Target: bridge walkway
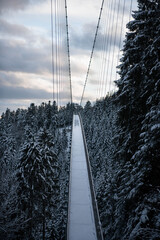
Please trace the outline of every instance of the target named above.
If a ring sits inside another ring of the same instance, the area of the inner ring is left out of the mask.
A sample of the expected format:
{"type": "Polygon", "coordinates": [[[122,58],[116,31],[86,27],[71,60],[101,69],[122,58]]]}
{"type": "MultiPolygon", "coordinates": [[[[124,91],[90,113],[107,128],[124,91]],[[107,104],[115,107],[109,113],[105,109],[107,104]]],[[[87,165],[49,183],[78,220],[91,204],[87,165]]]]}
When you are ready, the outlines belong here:
{"type": "Polygon", "coordinates": [[[93,209],[91,192],[87,166],[84,143],[81,126],[80,119],[78,115],[74,115],[73,118],[72,141],[71,155],[70,174],[69,198],[68,222],[68,229],[67,236],[68,240],[97,240],[97,236],[95,222],[93,209]]]}

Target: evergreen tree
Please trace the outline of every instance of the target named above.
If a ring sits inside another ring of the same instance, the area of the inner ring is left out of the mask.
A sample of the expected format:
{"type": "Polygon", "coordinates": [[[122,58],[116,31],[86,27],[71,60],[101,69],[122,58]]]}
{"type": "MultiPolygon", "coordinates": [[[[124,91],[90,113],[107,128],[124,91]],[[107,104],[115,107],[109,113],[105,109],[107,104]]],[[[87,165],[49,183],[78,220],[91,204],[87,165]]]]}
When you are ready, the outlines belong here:
{"type": "Polygon", "coordinates": [[[160,30],[160,23],[159,19],[160,15],[160,3],[156,0],[139,1],[139,10],[132,16],[136,19],[128,24],[129,31],[131,32],[127,33],[124,49],[123,48],[124,53],[120,67],[120,74],[121,78],[117,82],[118,89],[117,100],[120,104],[119,118],[119,122],[122,127],[121,137],[122,145],[125,146],[125,159],[130,160],[134,153],[138,150],[140,135],[142,131],[144,120],[147,113],[151,111],[151,108],[156,108],[156,115],[158,114],[159,102],[160,98],[159,91],[160,63],[159,65],[160,57],[159,53],[160,49],[160,36],[159,38],[160,30]]]}
{"type": "Polygon", "coordinates": [[[44,114],[45,105],[43,101],[42,103],[38,108],[37,118],[38,122],[38,129],[45,127],[44,126],[45,116],[45,112],[44,114]]]}
{"type": "Polygon", "coordinates": [[[59,169],[58,166],[57,158],[53,150],[53,141],[51,141],[51,137],[47,131],[42,129],[40,131],[37,138],[34,137],[28,128],[26,132],[28,135],[26,141],[21,151],[20,162],[18,168],[17,179],[19,184],[17,189],[17,193],[19,198],[18,204],[20,213],[19,214],[24,216],[24,222],[27,223],[24,227],[24,236],[27,237],[37,239],[35,233],[39,236],[41,231],[37,228],[42,229],[42,240],[46,239],[46,236],[49,236],[49,232],[46,230],[51,223],[52,215],[50,210],[55,208],[57,201],[57,197],[59,193],[58,182],[59,169]]]}
{"type": "Polygon", "coordinates": [[[147,236],[150,240],[159,238],[159,233],[156,221],[156,212],[159,207],[159,203],[153,206],[154,196],[157,198],[157,187],[160,188],[160,180],[158,177],[160,174],[160,164],[159,166],[160,152],[158,146],[159,145],[160,131],[159,119],[160,115],[160,63],[160,2],[157,0],[145,0],[147,1],[138,0],[138,4],[139,10],[133,13],[134,20],[127,25],[130,31],[127,33],[124,48],[124,53],[121,60],[122,64],[119,66],[121,78],[117,82],[118,89],[117,98],[120,108],[118,115],[118,123],[121,127],[119,134],[119,146],[115,156],[115,160],[119,159],[122,171],[117,174],[118,183],[117,190],[117,195],[119,199],[119,203],[115,209],[117,221],[115,228],[115,233],[113,239],[117,239],[117,237],[123,233],[124,235],[123,239],[145,239],[147,236]],[[151,236],[154,231],[155,235],[151,236]],[[145,202],[141,199],[145,198],[145,202]]]}
{"type": "Polygon", "coordinates": [[[42,158],[41,159],[41,172],[39,173],[41,177],[40,186],[41,189],[38,194],[39,194],[39,198],[42,202],[42,212],[43,232],[43,240],[45,239],[46,231],[46,225],[50,223],[48,220],[53,218],[53,220],[57,217],[53,214],[51,214],[51,209],[55,212],[57,204],[59,204],[59,186],[58,182],[59,174],[59,169],[58,160],[56,155],[54,151],[54,145],[53,138],[49,133],[48,131],[44,129],[40,129],[38,136],[38,141],[42,158]]]}
{"type": "Polygon", "coordinates": [[[29,109],[28,107],[28,111],[26,113],[25,117],[26,125],[27,123],[30,127],[31,126],[33,132],[35,133],[37,130],[38,125],[37,121],[38,122],[36,117],[37,111],[37,105],[36,107],[34,103],[31,103],[29,109]]]}
{"type": "MultiPolygon", "coordinates": [[[[19,164],[17,170],[17,178],[18,184],[17,191],[18,201],[17,205],[18,205],[19,212],[18,214],[23,217],[23,224],[24,222],[23,231],[23,236],[19,236],[22,237],[20,238],[27,237],[31,239],[34,239],[34,234],[33,230],[36,225],[36,221],[38,220],[39,215],[37,211],[38,207],[37,196],[37,192],[40,192],[41,182],[41,175],[40,177],[41,169],[41,154],[40,154],[38,146],[33,135],[29,133],[27,141],[24,144],[21,150],[21,154],[19,164]]],[[[19,234],[22,232],[20,228],[20,233],[17,234],[19,234]]]]}
{"type": "Polygon", "coordinates": [[[67,129],[63,129],[62,134],[62,145],[65,150],[68,146],[68,140],[66,130],[67,129]]]}
{"type": "Polygon", "coordinates": [[[26,239],[34,239],[36,240],[43,239],[51,240],[53,235],[55,239],[64,239],[67,219],[68,184],[69,160],[69,152],[67,138],[70,134],[70,130],[67,131],[59,129],[61,125],[58,121],[62,118],[62,127],[68,124],[72,116],[70,107],[64,107],[61,113],[57,110],[56,101],[52,105],[43,103],[38,107],[33,104],[26,110],[19,109],[15,112],[11,112],[8,108],[0,119],[0,162],[1,166],[0,173],[0,235],[1,240],[26,239]]]}
{"type": "Polygon", "coordinates": [[[50,100],[47,105],[46,103],[45,110],[45,126],[48,130],[50,126],[52,121],[52,108],[50,100]]]}

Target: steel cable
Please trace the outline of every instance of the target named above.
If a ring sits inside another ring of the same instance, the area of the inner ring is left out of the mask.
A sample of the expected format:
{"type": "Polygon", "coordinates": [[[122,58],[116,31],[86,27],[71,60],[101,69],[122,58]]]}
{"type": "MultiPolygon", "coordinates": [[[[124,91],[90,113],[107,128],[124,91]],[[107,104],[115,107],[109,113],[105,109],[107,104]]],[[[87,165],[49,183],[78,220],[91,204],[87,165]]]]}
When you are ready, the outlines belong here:
{"type": "Polygon", "coordinates": [[[54,85],[55,84],[54,79],[55,70],[54,67],[54,50],[53,35],[54,30],[53,27],[53,5],[52,0],[51,1],[51,32],[52,46],[51,62],[52,66],[52,82],[53,90],[52,88],[53,94],[52,92],[53,96],[53,101],[55,101],[55,93],[54,90],[55,92],[54,85]]]}
{"type": "MultiPolygon", "coordinates": [[[[108,56],[108,61],[106,73],[106,78],[108,82],[108,78],[110,66],[110,57],[112,45],[112,34],[111,34],[109,43],[108,56]]],[[[113,10],[111,21],[111,31],[113,29],[114,21],[115,14],[116,10],[115,12],[116,6],[116,0],[114,0],[112,6],[113,7],[112,12],[113,10]]],[[[103,94],[106,94],[106,91],[107,85],[106,83],[103,94]]]]}
{"type": "Polygon", "coordinates": [[[111,25],[111,16],[113,5],[113,1],[114,0],[110,1],[109,12],[109,19],[107,28],[109,28],[106,30],[109,30],[105,33],[108,35],[106,39],[105,54],[105,59],[104,68],[102,74],[102,82],[101,86],[100,97],[104,96],[103,95],[104,87],[106,87],[108,80],[107,82],[107,77],[105,80],[106,70],[107,64],[107,60],[109,48],[109,37],[111,25]]]}
{"type": "Polygon", "coordinates": [[[87,72],[85,81],[84,86],[82,93],[82,94],[80,102],[80,107],[82,104],[83,99],[86,86],[88,79],[89,74],[92,61],[94,51],[95,47],[95,45],[96,41],[99,28],[101,17],[103,9],[104,1],[105,0],[102,0],[102,2],[99,16],[98,20],[98,24],[97,25],[94,39],[93,44],[93,45],[90,58],[87,72]]]}
{"type": "MultiPolygon", "coordinates": [[[[117,65],[118,67],[120,56],[120,52],[122,40],[123,26],[124,18],[124,14],[125,10],[126,0],[124,0],[123,3],[123,9],[122,13],[121,26],[120,36],[119,45],[119,50],[117,60],[117,65]]],[[[117,79],[117,74],[118,74],[116,71],[116,81],[117,79]]]]}
{"type": "Polygon", "coordinates": [[[115,51],[115,47],[117,38],[117,34],[118,22],[119,15],[120,5],[120,0],[118,2],[117,16],[116,19],[116,26],[114,38],[114,47],[112,55],[111,71],[110,76],[109,91],[110,93],[111,87],[112,78],[113,70],[114,59],[115,51]]]}
{"type": "Polygon", "coordinates": [[[99,83],[98,96],[100,99],[101,95],[101,89],[103,89],[103,79],[104,71],[106,63],[106,48],[108,36],[108,31],[107,33],[109,22],[109,15],[111,14],[107,14],[108,9],[110,9],[109,6],[110,1],[109,0],[107,1],[108,5],[107,3],[106,8],[105,16],[108,16],[105,19],[104,35],[103,41],[102,52],[103,52],[101,56],[102,56],[102,61],[100,70],[99,79],[99,83]]]}
{"type": "Polygon", "coordinates": [[[68,24],[68,20],[67,5],[67,0],[65,0],[65,8],[66,22],[66,27],[67,39],[67,43],[68,57],[68,61],[69,75],[70,89],[70,98],[72,104],[72,87],[71,72],[71,66],[70,57],[70,53],[69,38],[68,24]]]}

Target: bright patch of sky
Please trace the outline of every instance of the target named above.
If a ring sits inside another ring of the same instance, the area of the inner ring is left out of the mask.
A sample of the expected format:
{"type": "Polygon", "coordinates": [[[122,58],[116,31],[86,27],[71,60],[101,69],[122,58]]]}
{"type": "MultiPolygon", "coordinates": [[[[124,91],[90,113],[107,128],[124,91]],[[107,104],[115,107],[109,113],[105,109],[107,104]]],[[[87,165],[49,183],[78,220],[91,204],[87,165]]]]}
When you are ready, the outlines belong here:
{"type": "MultiPolygon", "coordinates": [[[[19,107],[28,107],[31,102],[38,104],[42,102],[52,100],[53,84],[51,58],[51,17],[50,12],[51,0],[1,0],[0,3],[0,114],[8,108],[15,110],[19,107]]],[[[70,44],[73,96],[73,100],[79,103],[85,79],[93,42],[101,4],[100,0],[67,0],[69,28],[70,44]]],[[[96,46],[84,99],[87,100],[94,100],[105,95],[109,90],[109,82],[106,83],[107,76],[105,72],[102,80],[102,71],[104,63],[104,58],[106,65],[110,60],[114,50],[113,68],[111,71],[111,62],[108,71],[108,76],[112,74],[110,91],[115,88],[113,82],[117,76],[116,72],[117,58],[119,51],[120,28],[122,11],[124,0],[113,0],[113,3],[120,2],[120,6],[121,12],[119,16],[116,41],[113,41],[113,35],[115,35],[115,30],[108,33],[105,30],[107,16],[109,16],[109,4],[112,2],[106,0],[104,7],[101,24],[96,46]],[[110,51],[107,57],[104,53],[103,42],[106,36],[112,40],[110,49],[105,49],[106,54],[110,51]]],[[[58,3],[61,10],[59,12],[61,24],[60,40],[61,44],[59,51],[59,62],[61,74],[61,83],[58,87],[56,80],[54,86],[55,96],[59,90],[59,105],[65,104],[69,99],[69,86],[67,54],[66,46],[65,15],[64,0],[59,0],[58,3]]],[[[123,40],[126,32],[125,24],[129,21],[129,15],[130,5],[132,1],[132,9],[136,10],[137,6],[137,0],[125,0],[125,11],[123,27],[123,40]]],[[[114,19],[113,26],[114,28],[117,22],[114,19]]],[[[53,8],[55,5],[55,0],[53,0],[53,8]]]]}

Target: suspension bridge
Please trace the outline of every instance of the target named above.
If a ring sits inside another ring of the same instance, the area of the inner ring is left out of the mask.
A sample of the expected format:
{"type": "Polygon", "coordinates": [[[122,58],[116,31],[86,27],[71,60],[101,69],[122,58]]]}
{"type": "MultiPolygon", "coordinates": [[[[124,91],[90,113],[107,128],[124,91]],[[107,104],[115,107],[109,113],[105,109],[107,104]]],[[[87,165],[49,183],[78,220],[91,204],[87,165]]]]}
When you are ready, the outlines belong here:
{"type": "MultiPolygon", "coordinates": [[[[89,58],[87,69],[83,85],[78,91],[79,95],[79,105],[82,107],[87,100],[96,101],[96,99],[102,98],[116,91],[114,80],[117,80],[118,76],[116,68],[120,61],[122,44],[126,30],[126,24],[131,20],[131,16],[133,4],[133,0],[102,0],[102,1],[99,7],[99,12],[97,24],[95,27],[95,33],[93,36],[93,41],[91,44],[91,52],[89,58]]],[[[90,240],[103,239],[103,235],[99,216],[96,198],[88,154],[83,125],[80,115],[74,114],[73,118],[71,151],[70,172],[69,195],[68,215],[67,238],[69,240],[90,240]]],[[[70,38],[69,29],[69,20],[68,15],[67,0],[51,0],[51,26],[52,48],[52,66],[53,88],[53,100],[57,102],[58,108],[68,102],[72,103],[75,101],[73,87],[74,77],[71,70],[70,38]],[[62,62],[66,64],[62,69],[62,62]]]]}

